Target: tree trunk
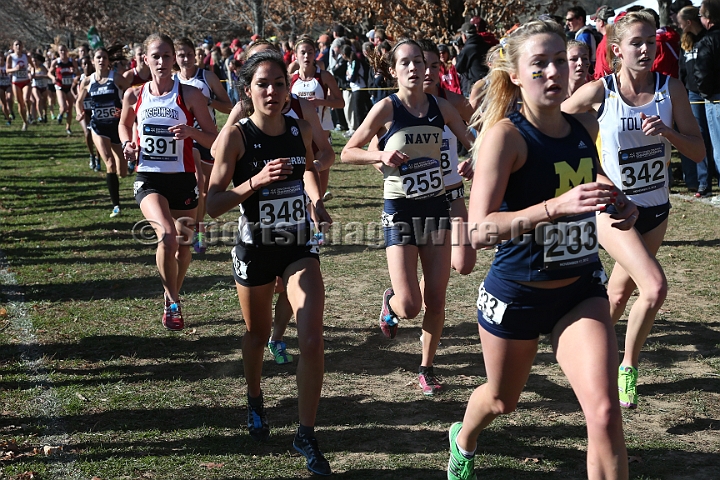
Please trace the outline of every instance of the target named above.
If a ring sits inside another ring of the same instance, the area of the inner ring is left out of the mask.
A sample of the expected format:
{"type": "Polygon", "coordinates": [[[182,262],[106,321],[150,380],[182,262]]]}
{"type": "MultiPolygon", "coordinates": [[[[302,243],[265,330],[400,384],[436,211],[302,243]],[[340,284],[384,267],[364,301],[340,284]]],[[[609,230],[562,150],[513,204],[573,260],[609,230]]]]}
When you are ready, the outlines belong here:
{"type": "Polygon", "coordinates": [[[660,19],[660,26],[666,26],[671,24],[670,16],[670,12],[671,0],[658,0],[658,5],[659,9],[658,12],[660,19]]]}
{"type": "Polygon", "coordinates": [[[264,19],[263,4],[263,0],[253,0],[252,6],[254,19],[254,33],[258,34],[262,38],[264,38],[264,19]]]}

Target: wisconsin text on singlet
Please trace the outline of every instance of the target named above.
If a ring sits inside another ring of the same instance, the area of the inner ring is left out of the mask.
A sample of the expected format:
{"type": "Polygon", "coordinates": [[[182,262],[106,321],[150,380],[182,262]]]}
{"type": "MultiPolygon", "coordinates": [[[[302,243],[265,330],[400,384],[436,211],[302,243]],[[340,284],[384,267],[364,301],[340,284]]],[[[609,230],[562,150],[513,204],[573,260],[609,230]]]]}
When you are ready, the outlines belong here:
{"type": "Polygon", "coordinates": [[[179,116],[177,110],[175,109],[164,107],[151,107],[141,111],[141,120],[145,120],[149,118],[156,118],[160,117],[165,118],[171,118],[179,121],[179,116]]]}

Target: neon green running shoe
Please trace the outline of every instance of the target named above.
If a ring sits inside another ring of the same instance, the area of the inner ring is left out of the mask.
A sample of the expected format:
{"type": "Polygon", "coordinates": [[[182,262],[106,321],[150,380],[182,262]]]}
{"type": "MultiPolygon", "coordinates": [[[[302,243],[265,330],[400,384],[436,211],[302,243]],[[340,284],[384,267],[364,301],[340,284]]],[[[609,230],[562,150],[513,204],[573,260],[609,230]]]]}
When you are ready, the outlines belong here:
{"type": "Polygon", "coordinates": [[[631,366],[620,366],[619,369],[618,380],[619,402],[622,407],[633,409],[637,408],[638,402],[637,385],[638,373],[637,369],[631,366]]]}
{"type": "Polygon", "coordinates": [[[285,364],[292,363],[294,357],[286,351],[286,346],[285,342],[281,341],[276,341],[268,340],[268,347],[274,358],[277,364],[281,365],[285,364]]]}
{"type": "Polygon", "coordinates": [[[474,456],[468,460],[459,450],[456,442],[457,436],[462,427],[462,422],[456,422],[451,427],[449,431],[450,453],[447,476],[448,480],[478,480],[474,468],[474,456]]]}

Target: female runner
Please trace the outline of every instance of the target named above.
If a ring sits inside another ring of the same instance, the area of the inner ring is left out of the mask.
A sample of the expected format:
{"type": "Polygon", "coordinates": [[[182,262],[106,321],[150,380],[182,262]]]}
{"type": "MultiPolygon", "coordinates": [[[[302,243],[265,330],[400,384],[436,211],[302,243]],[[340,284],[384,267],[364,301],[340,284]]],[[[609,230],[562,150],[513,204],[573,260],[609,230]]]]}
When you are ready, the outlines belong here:
{"type": "Polygon", "coordinates": [[[106,167],[106,180],[113,208],[110,217],[115,217],[120,215],[119,177],[124,178],[127,174],[127,162],[125,161],[118,132],[122,103],[121,96],[123,91],[130,88],[130,81],[111,70],[108,52],[103,46],[94,51],[93,56],[95,72],[84,78],[78,88],[78,95],[75,107],[77,122],[82,122],[85,117],[85,99],[89,97],[92,107],[92,114],[88,128],[91,132],[94,144],[106,167]]]}
{"type": "Polygon", "coordinates": [[[137,45],[133,50],[135,65],[136,66],[123,73],[123,77],[130,79],[131,85],[134,87],[148,82],[151,78],[151,73],[149,67],[144,62],[144,54],[142,45],[137,45]]]}
{"type": "Polygon", "coordinates": [[[70,136],[72,119],[71,110],[75,100],[72,90],[73,81],[74,77],[79,75],[79,70],[76,60],[69,57],[67,47],[62,44],[58,46],[58,58],[52,61],[49,71],[49,74],[55,85],[57,99],[59,106],[58,124],[62,124],[63,114],[65,118],[66,133],[70,136]]]}
{"type": "Polygon", "coordinates": [[[17,101],[21,118],[23,122],[21,130],[26,132],[28,124],[28,106],[30,103],[31,90],[30,83],[31,83],[28,72],[29,61],[22,42],[17,39],[13,44],[13,52],[6,57],[6,73],[11,75],[12,88],[13,94],[17,101]]]}
{"type": "Polygon", "coordinates": [[[163,34],[152,34],[144,42],[145,60],[151,71],[152,81],[124,92],[119,134],[125,159],[138,161],[137,175],[134,184],[134,194],[143,214],[155,230],[159,241],[156,256],[156,260],[164,290],[164,310],[162,322],[167,329],[175,331],[184,329],[184,321],[179,302],[179,292],[191,260],[190,241],[186,234],[188,228],[192,231],[199,193],[195,173],[200,164],[193,154],[192,139],[209,148],[218,134],[208,112],[206,98],[196,88],[181,84],[173,75],[175,56],[173,40],[163,34]],[[133,125],[137,118],[137,139],[131,138],[133,125]],[[202,130],[193,127],[195,118],[202,130]]]}
{"type": "MultiPolygon", "coordinates": [[[[294,94],[290,94],[290,98],[283,110],[283,114],[293,117],[306,120],[312,126],[313,142],[314,164],[317,171],[321,172],[328,169],[334,162],[335,156],[326,133],[322,128],[315,108],[309,101],[298,97],[294,94]]],[[[288,300],[282,278],[277,276],[275,291],[278,295],[272,327],[272,333],[268,341],[268,348],[277,364],[288,364],[293,362],[293,356],[287,352],[287,346],[284,340],[284,334],[293,312],[288,300]]],[[[222,130],[232,129],[237,122],[249,115],[242,99],[235,105],[222,130]]],[[[253,43],[246,51],[246,59],[259,52],[269,50],[279,54],[279,50],[268,41],[262,39],[253,43]]],[[[211,150],[214,157],[216,153],[217,141],[211,150]]],[[[312,221],[318,221],[314,217],[312,221]]]]}
{"type": "MultiPolygon", "coordinates": [[[[459,162],[457,146],[457,138],[446,125],[443,131],[443,142],[441,148],[441,165],[447,198],[450,205],[450,215],[453,220],[452,251],[452,268],[464,275],[471,273],[476,261],[476,253],[468,241],[467,224],[468,216],[465,200],[463,177],[472,179],[472,166],[470,161],[459,162]]],[[[441,67],[440,53],[436,45],[431,41],[425,40],[420,42],[426,67],[423,88],[424,92],[447,100],[457,110],[464,122],[469,122],[474,111],[466,98],[460,94],[448,90],[441,86],[441,67]]],[[[469,150],[470,146],[468,143],[465,147],[469,150]]]]}
{"type": "Polygon", "coordinates": [[[567,47],[568,60],[570,73],[568,87],[568,98],[577,90],[588,81],[588,77],[590,62],[589,48],[586,43],[575,40],[569,40],[567,47]]]}
{"type": "Polygon", "coordinates": [[[211,176],[207,202],[208,213],[214,218],[240,204],[241,212],[238,243],[232,250],[233,270],[242,312],[247,328],[242,344],[244,373],[248,386],[248,427],[250,435],[257,440],[267,440],[269,432],[260,385],[264,347],[270,334],[272,319],[272,302],[276,276],[282,276],[287,287],[287,295],[298,323],[298,339],[302,354],[297,368],[298,400],[300,426],[293,442],[293,447],[306,457],[308,470],[319,475],[331,475],[330,465],[319,449],[313,432],[323,379],[324,351],[322,333],[324,289],[316,246],[312,245],[305,199],[306,191],[320,220],[329,224],[331,220],[324,208],[320,193],[318,176],[313,163],[311,126],[304,121],[282,115],[288,93],[287,72],[281,56],[274,52],[259,52],[249,58],[240,71],[245,105],[252,105],[252,114],[232,128],[224,129],[218,139],[216,161],[211,176]],[[226,190],[232,180],[234,188],[226,190]]]}
{"type": "MultiPolygon", "coordinates": [[[[100,162],[96,155],[91,131],[88,127],[92,116],[92,100],[86,95],[83,101],[84,116],[79,122],[82,128],[86,145],[90,154],[90,158],[89,165],[90,169],[97,171],[101,170],[100,162]]],[[[84,80],[94,73],[94,67],[89,56],[80,57],[79,64],[82,74],[76,78],[77,83],[76,90],[78,90],[77,85],[81,84],[84,80]]]]}
{"type": "Polygon", "coordinates": [[[471,138],[457,110],[445,99],[433,97],[423,91],[425,68],[421,47],[412,40],[404,39],[396,44],[376,67],[376,71],[397,80],[399,91],[375,104],[364,121],[342,150],[342,162],[357,164],[382,164],[384,179],[384,210],[382,214],[389,274],[392,286],[383,293],[380,328],[387,337],[394,338],[397,332],[399,318],[414,319],[424,306],[422,356],[418,378],[424,394],[431,396],[443,388],[432,368],[433,361],[444,323],[446,290],[451,268],[450,212],[442,177],[441,158],[442,134],[445,125],[469,147],[471,138]],[[378,137],[378,150],[362,150],[374,137],[378,137]],[[424,283],[420,286],[417,275],[418,257],[422,264],[424,283]]]}
{"type": "Polygon", "coordinates": [[[12,87],[11,79],[6,70],[6,65],[4,62],[0,62],[0,105],[2,105],[2,110],[6,121],[6,125],[11,125],[12,119],[10,107],[11,107],[12,87]]]}
{"type": "MultiPolygon", "coordinates": [[[[291,92],[309,101],[316,107],[323,129],[330,138],[330,131],[334,129],[331,113],[331,108],[342,109],[345,103],[335,78],[330,72],[321,69],[315,62],[316,52],[314,40],[310,37],[304,36],[296,41],[294,48],[299,69],[291,76],[291,92]]],[[[328,168],[320,172],[320,187],[325,200],[330,200],[332,195],[327,192],[330,172],[328,168]]]]}
{"type": "Polygon", "coordinates": [[[36,117],[38,123],[47,123],[47,107],[49,78],[48,71],[43,62],[43,57],[38,54],[31,55],[31,69],[30,69],[32,93],[33,93],[36,117]]]}
{"type": "Polygon", "coordinates": [[[588,115],[576,118],[562,113],[560,107],[567,94],[568,68],[564,30],[556,22],[537,20],[522,26],[509,36],[490,74],[490,90],[484,99],[482,126],[472,153],[477,160],[470,201],[470,220],[473,246],[498,245],[495,259],[478,293],[478,321],[487,381],[471,394],[462,423],[454,423],[450,430],[450,454],[447,479],[476,479],[474,457],[478,436],[497,416],[514,411],[537,354],[539,334],[550,334],[555,356],[579,400],[588,427],[587,478],[628,478],[627,458],[615,380],[617,350],[598,253],[596,213],[615,201],[621,213],[612,216],[614,230],[632,227],[637,209],[601,174],[593,139],[598,124],[588,115]],[[520,111],[516,111],[516,100],[522,100],[520,111]]]}
{"type": "Polygon", "coordinates": [[[639,217],[634,229],[623,231],[612,229],[606,216],[600,216],[598,222],[600,243],[616,261],[608,286],[611,314],[614,324],[620,319],[635,288],[639,288],[639,295],[629,312],[623,359],[619,368],[618,385],[621,405],[627,408],[636,408],[638,403],[637,386],[639,354],[667,294],[667,282],[662,268],[655,258],[666,232],[670,207],[669,196],[670,178],[668,168],[670,162],[671,146],[695,162],[703,161],[705,150],[698,125],[693,115],[684,86],[681,81],[651,71],[656,49],[654,17],[646,12],[630,12],[615,24],[608,41],[617,60],[618,70],[612,74],[583,86],[563,104],[563,110],[570,113],[584,112],[594,108],[599,115],[602,164],[610,179],[619,188],[639,207],[639,217]],[[678,126],[679,131],[673,130],[673,123],[678,126]]]}
{"type": "MultiPolygon", "coordinates": [[[[214,123],[216,110],[229,114],[232,108],[228,94],[216,74],[211,71],[196,67],[195,51],[193,42],[186,38],[175,40],[176,63],[181,70],[176,74],[182,84],[190,85],[200,90],[206,98],[207,109],[214,123]]],[[[206,248],[204,219],[205,215],[205,198],[208,184],[213,164],[213,158],[209,149],[194,141],[194,148],[199,150],[204,181],[199,183],[200,196],[196,220],[196,229],[193,240],[193,247],[196,253],[204,253],[206,248]]],[[[196,123],[195,127],[200,128],[196,123]]]]}

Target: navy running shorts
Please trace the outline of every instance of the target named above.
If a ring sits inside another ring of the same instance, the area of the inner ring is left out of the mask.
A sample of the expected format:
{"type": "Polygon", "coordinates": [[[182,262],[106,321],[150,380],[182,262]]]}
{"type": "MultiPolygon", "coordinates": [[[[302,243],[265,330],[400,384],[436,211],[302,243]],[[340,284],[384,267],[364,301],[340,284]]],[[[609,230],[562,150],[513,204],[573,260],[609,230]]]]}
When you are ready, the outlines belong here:
{"type": "Polygon", "coordinates": [[[464,199],[465,195],[465,187],[462,183],[455,188],[446,189],[446,197],[449,203],[451,203],[458,199],[464,199]]]}
{"type": "Polygon", "coordinates": [[[166,198],[171,210],[192,210],[198,206],[199,193],[195,173],[184,172],[176,173],[138,172],[133,186],[136,202],[140,205],[143,199],[148,195],[154,193],[158,194],[166,198]]]}
{"type": "Polygon", "coordinates": [[[272,248],[238,244],[234,246],[231,252],[234,279],[239,284],[246,287],[261,286],[275,281],[276,277],[282,277],[288,266],[304,258],[312,258],[320,262],[316,247],[306,246],[297,246],[272,248]]]}
{"type": "Polygon", "coordinates": [[[597,297],[608,299],[604,283],[606,279],[604,271],[600,270],[583,275],[576,282],[564,287],[553,289],[546,289],[533,287],[496,277],[492,268],[479,289],[477,305],[478,309],[478,323],[488,332],[500,338],[508,339],[529,340],[536,339],[542,334],[549,334],[564,315],[577,305],[588,298],[597,297]]]}
{"type": "Polygon", "coordinates": [[[449,204],[445,195],[439,195],[435,197],[417,200],[403,198],[395,199],[385,199],[382,215],[382,223],[386,247],[397,245],[408,245],[421,246],[430,242],[430,234],[435,231],[451,229],[449,209],[449,204]]]}
{"type": "Polygon", "coordinates": [[[118,130],[119,120],[110,125],[100,124],[91,119],[88,128],[96,134],[100,136],[108,138],[112,144],[121,145],[118,130]]]}

